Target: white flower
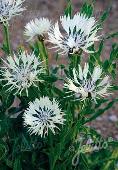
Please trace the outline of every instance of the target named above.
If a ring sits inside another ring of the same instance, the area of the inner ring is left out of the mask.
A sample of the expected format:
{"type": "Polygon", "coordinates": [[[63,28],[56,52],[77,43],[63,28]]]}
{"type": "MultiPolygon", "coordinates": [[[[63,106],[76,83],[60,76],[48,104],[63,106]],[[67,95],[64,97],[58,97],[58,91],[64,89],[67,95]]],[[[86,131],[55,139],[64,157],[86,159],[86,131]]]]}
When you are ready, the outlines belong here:
{"type": "Polygon", "coordinates": [[[21,12],[25,10],[26,9],[22,7],[22,5],[25,0],[0,0],[0,22],[5,22],[9,20],[14,16],[21,14],[21,12]]]}
{"type": "Polygon", "coordinates": [[[35,20],[31,20],[30,22],[26,24],[25,29],[25,33],[24,34],[28,37],[29,37],[28,41],[32,40],[35,36],[42,36],[43,38],[44,34],[48,32],[51,26],[51,21],[47,18],[39,18],[41,19],[36,18],[35,20]]]}
{"type": "Polygon", "coordinates": [[[84,100],[89,97],[95,100],[98,98],[103,97],[109,95],[109,93],[107,91],[110,86],[109,77],[107,76],[103,76],[102,72],[102,68],[99,67],[101,66],[95,66],[92,73],[91,73],[89,69],[89,65],[85,63],[85,65],[83,71],[80,65],[79,66],[77,71],[74,67],[73,72],[73,77],[72,79],[70,78],[67,79],[67,83],[65,83],[65,87],[69,89],[69,91],[74,92],[74,93],[77,97],[78,95],[80,96],[82,100],[84,100]]]}
{"type": "Polygon", "coordinates": [[[25,53],[27,52],[23,52],[17,56],[15,54],[12,58],[10,55],[7,59],[7,61],[3,60],[4,64],[4,68],[3,66],[2,71],[3,80],[7,81],[8,82],[4,85],[11,86],[7,89],[10,91],[16,89],[16,93],[20,93],[20,96],[23,90],[26,90],[27,97],[28,95],[28,88],[32,85],[36,86],[36,81],[42,81],[38,79],[38,74],[39,76],[42,72],[43,74],[43,67],[41,67],[41,62],[39,62],[37,58],[34,54],[35,53],[29,54],[25,53]]]}
{"type": "Polygon", "coordinates": [[[63,125],[65,120],[64,117],[63,119],[64,114],[62,114],[60,107],[59,109],[59,104],[54,98],[52,101],[47,97],[43,97],[39,99],[35,99],[35,101],[29,103],[29,107],[25,112],[23,117],[24,121],[24,126],[27,126],[30,133],[32,136],[32,134],[44,136],[48,135],[49,128],[55,135],[55,129],[59,129],[60,128],[56,125],[63,125]]]}
{"type": "Polygon", "coordinates": [[[99,28],[97,28],[97,25],[94,17],[88,17],[84,14],[80,13],[76,13],[72,19],[69,15],[68,17],[64,16],[60,17],[60,21],[62,26],[65,31],[65,32],[64,36],[60,31],[58,21],[49,32],[48,34],[49,36],[49,42],[50,42],[56,45],[52,48],[57,48],[57,50],[61,49],[61,54],[65,54],[70,53],[72,54],[78,52],[80,48],[81,49],[86,52],[88,53],[92,53],[94,51],[90,51],[88,48],[92,46],[94,43],[94,42],[99,40],[99,38],[96,34],[99,28]]]}

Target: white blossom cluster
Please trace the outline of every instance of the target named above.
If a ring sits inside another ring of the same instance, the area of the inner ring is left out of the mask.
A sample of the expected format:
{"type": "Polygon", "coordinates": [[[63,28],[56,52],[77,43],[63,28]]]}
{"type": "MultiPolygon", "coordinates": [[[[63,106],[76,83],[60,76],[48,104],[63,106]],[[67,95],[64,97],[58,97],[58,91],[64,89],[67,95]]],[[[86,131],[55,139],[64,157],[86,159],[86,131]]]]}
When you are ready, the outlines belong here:
{"type": "MultiPolygon", "coordinates": [[[[92,46],[95,42],[100,40],[100,35],[97,35],[98,30],[100,29],[96,20],[94,17],[89,17],[85,14],[81,13],[77,13],[72,17],[64,15],[60,17],[60,20],[53,24],[53,22],[47,18],[36,18],[25,25],[24,35],[27,37],[27,41],[31,41],[38,37],[40,42],[40,36],[44,41],[45,34],[49,35],[47,41],[54,45],[52,48],[56,49],[61,54],[71,54],[78,53],[81,51],[88,53],[94,53],[92,46]]],[[[34,52],[30,53],[24,51],[20,53],[8,56],[7,59],[2,59],[4,64],[1,70],[1,81],[4,81],[4,86],[8,86],[8,91],[13,91],[14,95],[18,94],[22,95],[22,92],[25,91],[28,98],[28,92],[30,87],[34,86],[38,87],[38,82],[41,82],[40,75],[45,73],[45,71],[42,63],[36,56],[34,52]]],[[[55,134],[57,130],[60,130],[60,126],[66,121],[64,117],[65,115],[60,107],[59,102],[55,98],[45,97],[40,97],[39,99],[37,98],[32,102],[30,102],[28,107],[25,111],[23,116],[24,124],[28,129],[29,133],[32,135],[39,135],[44,138],[50,131],[55,134]]],[[[75,96],[77,100],[84,100],[84,101],[88,98],[93,99],[96,103],[96,99],[109,95],[108,91],[111,86],[110,83],[109,76],[104,74],[102,67],[97,64],[91,72],[89,64],[85,63],[83,70],[79,63],[78,68],[72,68],[72,76],[68,77],[64,86],[68,92],[75,96]]],[[[8,21],[14,16],[21,14],[25,9],[22,5],[25,0],[0,0],[0,22],[3,23],[8,21]]]]}
{"type": "Polygon", "coordinates": [[[25,51],[20,54],[18,54],[18,56],[14,54],[14,56],[9,56],[6,61],[4,60],[3,59],[4,66],[1,71],[2,72],[3,80],[8,83],[6,83],[5,86],[9,86],[8,91],[16,90],[15,94],[18,94],[18,92],[21,96],[22,91],[25,90],[28,97],[28,88],[33,85],[33,86],[37,86],[37,81],[43,81],[39,79],[38,76],[44,72],[44,70],[42,66],[42,62],[39,61],[36,56],[32,53],[33,54],[29,54],[25,51]]]}
{"type": "Polygon", "coordinates": [[[25,0],[0,0],[0,22],[2,22],[2,23],[7,21],[11,19],[13,17],[17,15],[20,15],[25,9],[26,8],[22,7],[23,3],[25,0]]]}
{"type": "Polygon", "coordinates": [[[95,51],[90,50],[89,47],[91,47],[94,43],[94,42],[99,40],[99,36],[96,35],[99,28],[97,28],[97,25],[94,17],[89,17],[84,14],[80,13],[76,13],[72,19],[69,15],[68,17],[64,16],[60,17],[60,21],[63,28],[65,32],[64,36],[60,31],[58,20],[49,32],[48,34],[49,36],[49,42],[53,43],[55,46],[52,48],[57,48],[60,52],[61,50],[61,54],[65,54],[69,53],[72,54],[77,52],[81,49],[86,52],[88,53],[92,53],[95,51]]]}
{"type": "Polygon", "coordinates": [[[49,129],[55,134],[55,130],[57,129],[59,130],[58,124],[59,125],[63,125],[65,121],[65,119],[63,117],[64,115],[59,107],[59,103],[54,99],[52,101],[47,97],[43,97],[39,99],[35,99],[35,101],[30,103],[29,102],[29,107],[25,112],[23,117],[24,119],[24,125],[28,127],[30,134],[41,135],[41,137],[45,137],[48,133],[49,129]]]}
{"type": "Polygon", "coordinates": [[[79,97],[80,99],[85,100],[85,99],[90,97],[90,98],[94,99],[95,102],[97,97],[98,98],[103,97],[109,95],[108,90],[110,87],[110,83],[109,76],[103,76],[102,68],[99,67],[101,66],[95,66],[92,73],[90,72],[88,63],[85,63],[83,71],[82,68],[79,64],[77,71],[74,67],[73,70],[73,78],[67,78],[67,83],[65,83],[65,87],[72,92],[74,92],[75,96],[79,97]]]}

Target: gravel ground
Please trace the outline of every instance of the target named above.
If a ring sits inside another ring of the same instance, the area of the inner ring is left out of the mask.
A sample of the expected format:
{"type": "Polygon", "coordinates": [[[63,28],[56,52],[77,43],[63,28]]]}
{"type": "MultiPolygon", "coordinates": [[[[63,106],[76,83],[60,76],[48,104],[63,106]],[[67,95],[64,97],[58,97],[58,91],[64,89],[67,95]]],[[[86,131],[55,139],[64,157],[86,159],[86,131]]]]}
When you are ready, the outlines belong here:
{"type": "MultiPolygon", "coordinates": [[[[51,18],[55,21],[58,19],[60,15],[63,15],[63,12],[66,4],[64,0],[26,0],[26,3],[27,9],[22,16],[19,16],[12,20],[10,26],[10,31],[12,39],[12,46],[15,50],[19,45],[21,45],[26,42],[24,41],[25,37],[23,35],[24,26],[27,22],[36,17],[42,17],[42,16],[51,18]]],[[[108,137],[109,136],[118,139],[118,108],[117,103],[115,106],[102,116],[95,121],[94,121],[90,124],[92,127],[97,129],[99,133],[101,133],[104,137],[108,137]]],[[[95,17],[97,17],[101,14],[103,10],[108,8],[111,4],[112,8],[108,20],[105,22],[103,32],[101,33],[105,34],[110,32],[114,32],[118,30],[118,0],[96,0],[95,11],[95,17]]],[[[112,39],[106,43],[106,49],[105,47],[103,54],[102,52],[102,57],[103,59],[108,57],[111,46],[113,42],[116,42],[116,39],[112,39]]],[[[79,10],[82,4],[82,0],[72,0],[74,6],[75,12],[79,10]]],[[[51,63],[55,64],[55,62],[53,59],[52,55],[50,55],[51,61],[51,63]]],[[[62,63],[66,63],[66,58],[62,57],[64,58],[61,58],[62,63]]],[[[2,36],[0,33],[0,42],[2,42],[2,36]]],[[[118,95],[117,94],[112,96],[114,97],[118,95]]],[[[0,32],[2,31],[1,29],[0,32]]]]}

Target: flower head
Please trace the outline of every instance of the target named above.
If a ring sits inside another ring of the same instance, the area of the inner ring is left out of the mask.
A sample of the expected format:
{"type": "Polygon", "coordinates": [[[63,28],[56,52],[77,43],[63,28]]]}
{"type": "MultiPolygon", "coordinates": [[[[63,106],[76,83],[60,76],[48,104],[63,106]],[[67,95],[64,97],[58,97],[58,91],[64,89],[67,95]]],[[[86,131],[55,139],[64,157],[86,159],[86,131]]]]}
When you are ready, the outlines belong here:
{"type": "Polygon", "coordinates": [[[0,0],[0,22],[5,22],[9,20],[14,16],[21,14],[21,12],[25,10],[26,9],[22,7],[22,5],[25,0],[0,0]]]}
{"type": "Polygon", "coordinates": [[[79,66],[79,70],[73,69],[73,77],[72,79],[68,78],[66,83],[65,86],[67,88],[72,92],[74,92],[77,97],[78,95],[83,100],[90,97],[91,98],[95,100],[98,98],[103,97],[108,95],[108,93],[107,91],[110,86],[109,77],[107,76],[103,76],[102,70],[103,69],[99,67],[101,66],[95,66],[92,73],[91,73],[89,69],[89,65],[87,64],[85,64],[83,71],[80,65],[79,66]]]}
{"type": "Polygon", "coordinates": [[[41,67],[41,62],[39,62],[37,58],[34,54],[35,53],[29,54],[25,53],[27,52],[22,52],[22,53],[18,55],[18,58],[15,54],[12,58],[10,55],[7,59],[7,61],[3,60],[4,64],[5,64],[2,70],[2,73],[3,79],[1,79],[7,81],[7,84],[4,85],[11,86],[7,89],[10,91],[16,89],[16,93],[20,93],[20,96],[23,90],[27,90],[26,91],[28,97],[28,88],[32,85],[36,86],[36,81],[42,81],[38,79],[38,74],[39,76],[42,72],[43,74],[43,67],[41,67]]]}
{"type": "Polygon", "coordinates": [[[96,22],[94,17],[88,17],[84,14],[80,13],[76,13],[73,18],[70,18],[70,16],[64,16],[60,17],[60,21],[63,28],[65,32],[64,36],[60,31],[58,21],[49,32],[48,34],[49,36],[49,41],[54,44],[55,44],[54,48],[60,49],[62,54],[70,53],[72,54],[78,52],[80,48],[81,49],[86,52],[89,53],[94,52],[87,49],[94,44],[94,42],[99,40],[96,34],[99,28],[97,28],[96,22]]]}
{"type": "Polygon", "coordinates": [[[47,18],[39,18],[41,19],[36,18],[35,20],[31,20],[30,22],[26,24],[25,29],[25,33],[24,34],[28,37],[29,37],[28,41],[32,40],[35,36],[37,36],[41,37],[39,36],[43,37],[45,33],[47,33],[49,30],[51,26],[51,21],[47,18]]]}
{"type": "Polygon", "coordinates": [[[54,98],[52,101],[47,97],[43,97],[39,99],[35,99],[35,101],[29,103],[29,107],[25,112],[23,117],[24,121],[24,125],[27,126],[30,133],[30,134],[41,135],[41,137],[47,135],[48,135],[48,130],[50,129],[55,135],[55,129],[59,129],[59,127],[57,125],[61,124],[60,125],[64,124],[65,119],[63,117],[64,113],[63,115],[60,108],[59,109],[59,104],[54,98]]]}

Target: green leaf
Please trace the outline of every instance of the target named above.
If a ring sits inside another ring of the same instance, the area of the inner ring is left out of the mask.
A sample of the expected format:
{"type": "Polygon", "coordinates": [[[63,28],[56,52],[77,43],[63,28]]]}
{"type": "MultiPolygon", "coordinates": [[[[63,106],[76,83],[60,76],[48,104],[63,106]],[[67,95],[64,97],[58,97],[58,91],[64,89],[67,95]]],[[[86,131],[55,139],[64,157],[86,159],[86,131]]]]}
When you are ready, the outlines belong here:
{"type": "Polygon", "coordinates": [[[38,41],[33,44],[30,44],[30,47],[31,49],[38,58],[40,53],[39,45],[38,41]]]}
{"type": "Polygon", "coordinates": [[[4,43],[1,48],[7,55],[8,53],[8,49],[6,44],[4,43]]]}
{"type": "Polygon", "coordinates": [[[99,45],[98,50],[95,54],[95,59],[96,59],[98,63],[97,64],[101,65],[102,64],[101,57],[102,52],[104,47],[104,40],[102,40],[99,45]]]}
{"type": "Polygon", "coordinates": [[[8,147],[6,143],[4,141],[0,140],[0,160],[4,159],[7,155],[8,151],[8,147]]]}
{"type": "Polygon", "coordinates": [[[45,75],[44,77],[43,75],[43,80],[47,81],[49,83],[53,83],[57,81],[58,79],[55,74],[50,74],[50,76],[45,75]]]}
{"type": "Polygon", "coordinates": [[[117,162],[118,158],[118,148],[115,148],[115,149],[109,158],[109,162],[108,160],[107,163],[104,164],[101,168],[101,170],[109,170],[114,169],[114,164],[116,160],[117,162]]]}
{"type": "Polygon", "coordinates": [[[91,17],[93,13],[93,5],[91,4],[84,3],[80,11],[81,13],[85,14],[89,17],[91,17]]]}
{"type": "Polygon", "coordinates": [[[59,97],[64,97],[65,93],[61,90],[58,88],[54,86],[53,85],[53,90],[56,95],[59,95],[59,97]]]}
{"type": "Polygon", "coordinates": [[[20,156],[18,156],[15,160],[14,162],[13,169],[14,170],[22,170],[22,168],[20,156]]]}
{"type": "Polygon", "coordinates": [[[111,10],[111,7],[109,8],[104,12],[103,13],[101,17],[100,18],[100,23],[102,24],[107,18],[111,10]]]}
{"type": "Polygon", "coordinates": [[[8,108],[13,104],[15,97],[13,94],[9,94],[6,100],[6,102],[7,108],[8,108]]]}
{"type": "Polygon", "coordinates": [[[109,101],[108,99],[103,99],[105,98],[102,99],[97,101],[97,103],[95,107],[96,108],[98,108],[103,104],[109,101]]]}
{"type": "Polygon", "coordinates": [[[92,116],[88,119],[85,120],[84,124],[93,120],[94,120],[101,115],[107,110],[111,108],[114,104],[116,102],[118,102],[118,99],[116,99],[112,101],[107,104],[107,106],[102,109],[100,109],[92,116]]]}
{"type": "Polygon", "coordinates": [[[10,119],[5,116],[3,115],[5,114],[1,115],[0,122],[0,136],[1,138],[5,136],[8,132],[11,126],[11,122],[10,119]]]}
{"type": "Polygon", "coordinates": [[[117,91],[118,90],[118,86],[116,85],[117,86],[112,86],[111,88],[112,90],[116,90],[117,91]]]}
{"type": "Polygon", "coordinates": [[[108,35],[107,35],[106,39],[108,39],[118,37],[118,32],[114,32],[116,33],[111,33],[108,35]]]}
{"type": "Polygon", "coordinates": [[[105,60],[105,62],[103,64],[103,69],[107,71],[110,66],[109,60],[105,60]]]}
{"type": "Polygon", "coordinates": [[[80,154],[80,157],[83,163],[83,167],[84,165],[83,169],[85,170],[89,170],[90,169],[87,157],[85,154],[80,154]]]}
{"type": "Polygon", "coordinates": [[[112,46],[112,49],[110,55],[110,63],[111,63],[118,58],[118,46],[115,42],[112,46]]]}
{"type": "Polygon", "coordinates": [[[66,8],[64,12],[65,15],[68,16],[72,17],[72,10],[73,12],[71,0],[68,0],[68,3],[66,8]]]}

